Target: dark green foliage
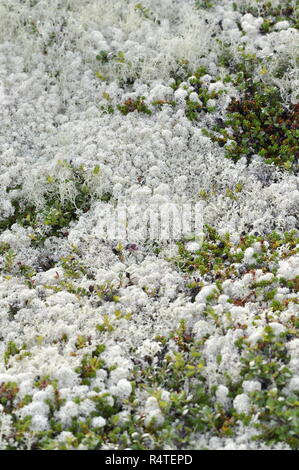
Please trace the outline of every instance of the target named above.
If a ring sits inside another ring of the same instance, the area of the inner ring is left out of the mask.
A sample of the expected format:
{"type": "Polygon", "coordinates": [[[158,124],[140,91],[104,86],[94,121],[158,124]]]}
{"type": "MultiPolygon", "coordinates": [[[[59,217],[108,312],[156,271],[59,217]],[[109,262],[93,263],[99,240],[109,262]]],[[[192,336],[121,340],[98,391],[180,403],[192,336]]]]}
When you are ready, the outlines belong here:
{"type": "Polygon", "coordinates": [[[81,361],[81,365],[75,369],[78,374],[80,378],[83,385],[90,385],[90,379],[96,377],[96,373],[98,369],[100,369],[105,366],[105,361],[98,358],[105,349],[105,347],[103,344],[99,344],[92,354],[85,354],[81,361]]]}
{"type": "MultiPolygon", "coordinates": [[[[241,94],[240,98],[232,98],[223,120],[215,125],[211,131],[203,129],[203,133],[218,143],[221,147],[225,146],[226,156],[236,161],[246,156],[248,164],[252,156],[256,154],[262,157],[266,164],[274,164],[280,168],[297,172],[299,157],[299,105],[293,104],[288,107],[284,104],[279,89],[275,86],[270,86],[260,81],[255,78],[256,72],[259,68],[261,74],[267,73],[267,64],[263,65],[260,59],[253,54],[246,54],[242,50],[237,62],[232,58],[230,48],[224,45],[223,53],[220,58],[220,65],[228,69],[230,74],[226,77],[237,87],[241,94]]],[[[279,65],[274,72],[276,77],[280,77],[285,71],[288,66],[286,63],[282,71],[279,65]]]]}
{"type": "Polygon", "coordinates": [[[142,96],[138,96],[136,99],[128,98],[123,104],[119,105],[117,105],[118,110],[124,115],[128,115],[127,114],[132,112],[137,111],[140,113],[144,113],[149,115],[152,114],[150,110],[146,105],[144,101],[146,97],[142,96]]]}
{"type": "Polygon", "coordinates": [[[280,252],[283,247],[286,253],[282,256],[290,256],[297,251],[296,245],[299,241],[298,236],[295,231],[279,235],[275,232],[264,237],[257,235],[242,235],[237,245],[232,244],[229,234],[225,236],[220,236],[214,228],[206,225],[204,230],[205,234],[201,248],[193,254],[186,249],[184,240],[178,243],[179,253],[173,260],[180,270],[190,273],[197,271],[202,275],[209,274],[218,279],[222,280],[228,278],[236,272],[235,264],[242,262],[245,250],[250,247],[256,242],[261,242],[261,249],[259,253],[254,255],[254,265],[248,266],[248,269],[266,268],[269,263],[276,261],[281,257],[280,252]],[[231,252],[233,245],[235,250],[231,252]]]}
{"type": "Polygon", "coordinates": [[[247,90],[243,98],[239,100],[233,98],[227,110],[226,119],[221,127],[216,126],[212,129],[221,136],[211,135],[212,139],[216,141],[222,146],[229,142],[229,144],[226,148],[227,156],[235,161],[244,156],[249,158],[256,153],[265,159],[265,163],[274,164],[285,169],[297,171],[298,167],[299,151],[299,105],[291,105],[289,110],[282,105],[282,101],[278,89],[274,87],[269,87],[259,84],[254,84],[251,90],[247,90]],[[226,128],[231,128],[233,132],[228,132],[226,128]]]}
{"type": "Polygon", "coordinates": [[[195,3],[195,7],[199,9],[208,9],[213,7],[214,6],[214,2],[209,0],[196,0],[195,3]]]}
{"type": "Polygon", "coordinates": [[[101,50],[103,51],[100,51],[96,58],[101,64],[105,64],[109,62],[109,61],[113,61],[122,63],[125,61],[124,54],[122,51],[120,51],[113,53],[108,53],[107,51],[101,50]]]}
{"type": "Polygon", "coordinates": [[[14,406],[14,401],[16,397],[19,390],[19,389],[17,385],[18,384],[11,382],[2,383],[4,382],[0,383],[0,403],[4,408],[4,412],[8,413],[12,411],[14,406]]]}
{"type": "Polygon", "coordinates": [[[284,0],[275,4],[274,2],[267,0],[256,0],[254,5],[254,1],[250,4],[245,4],[241,2],[234,2],[234,9],[238,11],[243,14],[250,13],[256,17],[263,17],[264,21],[260,29],[262,33],[268,33],[273,31],[275,24],[281,21],[286,21],[286,20],[290,23],[290,27],[299,29],[299,5],[292,0],[284,0]]]}
{"type": "Polygon", "coordinates": [[[23,226],[29,226],[31,220],[35,218],[36,214],[35,213],[35,206],[28,204],[24,206],[20,200],[16,199],[11,202],[14,208],[14,214],[6,218],[7,219],[0,220],[0,232],[10,228],[14,223],[18,223],[23,226]]]}
{"type": "MultiPolygon", "coordinates": [[[[6,229],[10,229],[12,225],[16,223],[24,227],[30,227],[34,230],[30,235],[33,244],[43,244],[46,238],[52,236],[61,237],[67,235],[66,229],[72,221],[77,220],[81,214],[89,210],[92,199],[92,195],[91,190],[86,181],[89,174],[82,165],[77,167],[67,162],[61,162],[61,165],[70,170],[70,176],[63,182],[66,184],[71,183],[73,186],[73,193],[72,198],[61,198],[58,188],[61,182],[56,178],[49,176],[45,183],[47,190],[45,193],[45,204],[42,211],[34,204],[23,201],[20,197],[16,197],[12,202],[14,209],[14,214],[0,221],[0,233],[6,229]]],[[[100,200],[107,201],[111,198],[111,193],[104,193],[100,200]]],[[[99,168],[97,165],[91,174],[93,176],[99,173],[99,168]]],[[[2,252],[6,246],[1,244],[0,249],[2,252]]]]}
{"type": "Polygon", "coordinates": [[[188,64],[186,64],[186,69],[184,74],[178,72],[174,77],[176,81],[170,86],[175,90],[177,90],[183,81],[188,81],[193,88],[198,97],[199,102],[190,100],[189,96],[190,94],[187,95],[185,99],[186,103],[186,107],[185,112],[187,118],[192,121],[198,120],[201,112],[205,113],[209,112],[213,112],[216,108],[208,106],[208,101],[211,99],[217,99],[220,95],[224,93],[224,90],[209,92],[208,91],[207,87],[202,84],[201,78],[208,73],[208,69],[204,66],[199,67],[193,74],[188,68],[188,64]]]}
{"type": "Polygon", "coordinates": [[[277,337],[273,332],[270,326],[265,326],[263,337],[253,346],[245,341],[241,344],[244,351],[244,357],[240,360],[244,363],[240,375],[246,380],[258,380],[261,384],[261,391],[256,391],[251,393],[251,399],[253,404],[260,410],[258,422],[254,425],[259,432],[255,437],[271,444],[278,442],[286,442],[290,447],[299,449],[299,397],[297,392],[286,396],[284,390],[292,375],[288,365],[290,359],[286,345],[288,338],[293,336],[289,331],[281,334],[277,337]]]}

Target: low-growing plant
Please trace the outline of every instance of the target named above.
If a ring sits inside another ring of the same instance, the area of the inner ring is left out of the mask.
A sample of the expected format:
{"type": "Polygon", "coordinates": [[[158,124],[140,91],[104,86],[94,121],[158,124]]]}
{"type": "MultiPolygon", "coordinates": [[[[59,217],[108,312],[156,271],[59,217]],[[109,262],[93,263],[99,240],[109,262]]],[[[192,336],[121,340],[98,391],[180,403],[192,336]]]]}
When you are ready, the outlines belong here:
{"type": "MultiPolygon", "coordinates": [[[[34,204],[23,201],[18,195],[12,202],[14,209],[14,214],[0,221],[0,232],[10,228],[15,222],[23,227],[30,227],[34,230],[28,235],[31,239],[33,245],[38,245],[43,244],[46,239],[51,236],[62,237],[68,234],[66,229],[72,221],[77,220],[81,214],[88,211],[94,196],[87,180],[96,177],[100,170],[98,164],[92,171],[88,171],[81,165],[77,167],[66,161],[64,161],[59,164],[69,171],[69,176],[65,179],[65,184],[71,184],[73,192],[71,196],[62,198],[59,189],[61,182],[58,177],[48,176],[44,183],[47,190],[44,195],[45,203],[42,210],[34,204]]],[[[100,199],[105,202],[109,201],[111,197],[110,193],[106,192],[101,195],[100,199]]],[[[10,256],[9,251],[5,250],[7,246],[5,244],[0,247],[6,251],[6,255],[10,256]]]]}
{"type": "Polygon", "coordinates": [[[244,14],[249,13],[256,17],[261,17],[265,20],[260,27],[260,31],[265,34],[273,31],[275,24],[281,21],[288,21],[291,27],[299,29],[299,8],[297,3],[292,0],[285,0],[282,2],[275,2],[267,0],[256,0],[250,3],[246,1],[244,1],[233,2],[234,10],[244,14]]]}
{"type": "Polygon", "coordinates": [[[254,380],[261,383],[261,391],[251,392],[250,396],[253,404],[260,410],[258,420],[254,425],[259,432],[253,439],[266,441],[271,444],[278,442],[285,442],[293,448],[299,448],[299,432],[298,397],[299,391],[286,396],[284,389],[292,376],[292,372],[288,366],[290,359],[286,345],[289,337],[293,338],[288,331],[282,333],[277,337],[269,325],[264,328],[263,337],[253,346],[249,344],[246,340],[242,342],[243,356],[241,359],[243,366],[240,373],[244,380],[254,380]]]}
{"type": "Polygon", "coordinates": [[[122,104],[117,105],[117,109],[124,115],[126,115],[129,113],[136,111],[140,113],[144,113],[149,115],[152,114],[151,110],[149,109],[145,103],[145,97],[143,96],[139,96],[135,99],[129,98],[122,104]]]}
{"type": "Polygon", "coordinates": [[[262,157],[267,164],[274,164],[286,170],[298,171],[299,151],[299,105],[292,105],[287,110],[283,104],[278,88],[258,83],[254,83],[246,89],[243,97],[239,99],[233,98],[227,109],[227,113],[224,122],[213,127],[213,132],[206,131],[204,132],[221,146],[225,146],[226,156],[236,161],[245,156],[248,161],[256,154],[262,157]]]}
{"type": "Polygon", "coordinates": [[[20,347],[17,346],[13,341],[9,341],[7,345],[6,349],[4,353],[4,363],[7,368],[8,368],[11,357],[17,356],[19,360],[20,359],[21,359],[31,354],[26,350],[26,345],[24,344],[20,347]]]}
{"type": "Polygon", "coordinates": [[[110,61],[114,61],[119,63],[123,63],[125,60],[124,53],[121,51],[120,51],[113,53],[108,53],[107,51],[101,50],[97,56],[96,55],[96,60],[98,60],[101,64],[105,64],[109,62],[110,61]]]}
{"type": "Polygon", "coordinates": [[[141,3],[137,3],[135,6],[135,11],[141,15],[144,19],[153,21],[158,23],[159,24],[160,24],[160,20],[157,19],[154,13],[150,9],[146,7],[141,3]]]}
{"type": "Polygon", "coordinates": [[[4,408],[5,413],[10,413],[14,408],[14,401],[18,393],[19,389],[19,388],[16,383],[12,382],[4,382],[0,383],[0,403],[4,408]]]}
{"type": "MultiPolygon", "coordinates": [[[[190,91],[185,98],[186,105],[185,112],[187,118],[192,121],[198,120],[199,116],[201,112],[206,113],[215,111],[215,107],[208,105],[209,100],[213,100],[218,98],[225,92],[223,89],[216,91],[209,92],[207,87],[202,83],[201,78],[209,72],[206,66],[202,66],[193,72],[189,69],[188,62],[183,68],[181,67],[178,72],[174,76],[175,82],[170,86],[175,90],[177,90],[182,82],[188,82],[193,89],[193,92],[197,94],[197,100],[190,99],[190,91]]],[[[187,84],[185,88],[188,88],[187,84]]]]}
{"type": "Polygon", "coordinates": [[[216,2],[214,2],[210,0],[196,0],[195,3],[195,7],[199,9],[208,9],[213,7],[215,3],[216,2]]]}

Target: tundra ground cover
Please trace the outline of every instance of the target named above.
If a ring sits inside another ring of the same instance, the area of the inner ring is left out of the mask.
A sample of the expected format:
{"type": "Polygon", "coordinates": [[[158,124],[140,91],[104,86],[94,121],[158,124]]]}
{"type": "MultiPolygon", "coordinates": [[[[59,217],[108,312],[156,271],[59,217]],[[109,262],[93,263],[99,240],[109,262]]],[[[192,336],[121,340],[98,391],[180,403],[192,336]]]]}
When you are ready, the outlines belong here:
{"type": "Polygon", "coordinates": [[[298,449],[299,442],[298,235],[299,192],[298,187],[298,5],[296,1],[222,1],[164,0],[75,1],[14,0],[0,6],[0,166],[0,449],[298,449]],[[175,240],[114,240],[103,236],[96,230],[104,212],[110,214],[121,196],[141,207],[184,199],[202,203],[204,227],[197,227],[192,237],[175,240]],[[197,229],[205,234],[200,245],[197,229]]]}

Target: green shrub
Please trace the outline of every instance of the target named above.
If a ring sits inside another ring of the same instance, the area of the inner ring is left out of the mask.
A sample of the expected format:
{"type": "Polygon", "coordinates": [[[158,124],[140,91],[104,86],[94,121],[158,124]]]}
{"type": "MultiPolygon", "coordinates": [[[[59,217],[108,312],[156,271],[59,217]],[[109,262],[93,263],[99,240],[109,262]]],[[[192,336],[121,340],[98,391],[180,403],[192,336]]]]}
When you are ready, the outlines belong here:
{"type": "Polygon", "coordinates": [[[233,98],[227,109],[227,113],[223,122],[214,126],[212,132],[204,132],[226,150],[226,156],[236,161],[244,156],[249,160],[255,154],[261,156],[267,164],[274,164],[279,167],[288,170],[298,171],[299,153],[299,104],[293,104],[288,110],[284,105],[278,89],[261,83],[251,82],[249,71],[240,71],[236,81],[245,84],[241,99],[233,98]]]}
{"type": "Polygon", "coordinates": [[[152,114],[152,113],[148,107],[146,106],[145,101],[144,103],[145,97],[143,96],[139,96],[135,99],[129,98],[122,104],[121,105],[117,105],[117,107],[122,114],[125,115],[132,112],[137,111],[140,113],[144,113],[149,115],[152,114]]]}
{"type": "MultiPolygon", "coordinates": [[[[87,212],[94,196],[88,182],[87,184],[88,179],[96,177],[100,170],[98,165],[90,172],[85,169],[82,165],[77,167],[65,161],[60,162],[61,166],[69,170],[69,174],[64,183],[71,184],[73,189],[73,193],[70,197],[62,198],[60,192],[61,180],[56,177],[48,176],[44,183],[46,190],[44,195],[45,203],[41,210],[35,203],[24,202],[19,195],[12,202],[14,209],[14,214],[0,221],[0,233],[9,228],[16,223],[24,227],[30,227],[34,230],[29,235],[33,244],[43,244],[46,238],[53,236],[60,237],[68,235],[66,229],[72,221],[77,220],[81,214],[87,212]]],[[[105,193],[101,196],[101,200],[107,202],[111,197],[111,193],[105,193]]],[[[6,246],[2,244],[0,248],[2,252],[6,246]]]]}
{"type": "Polygon", "coordinates": [[[267,33],[272,32],[276,23],[282,21],[288,21],[291,27],[299,29],[299,10],[298,1],[297,3],[292,0],[285,0],[282,2],[275,2],[268,0],[255,0],[250,4],[242,2],[234,2],[233,6],[235,10],[243,14],[250,13],[254,16],[264,18],[264,22],[262,24],[260,29],[262,33],[267,33]]]}

